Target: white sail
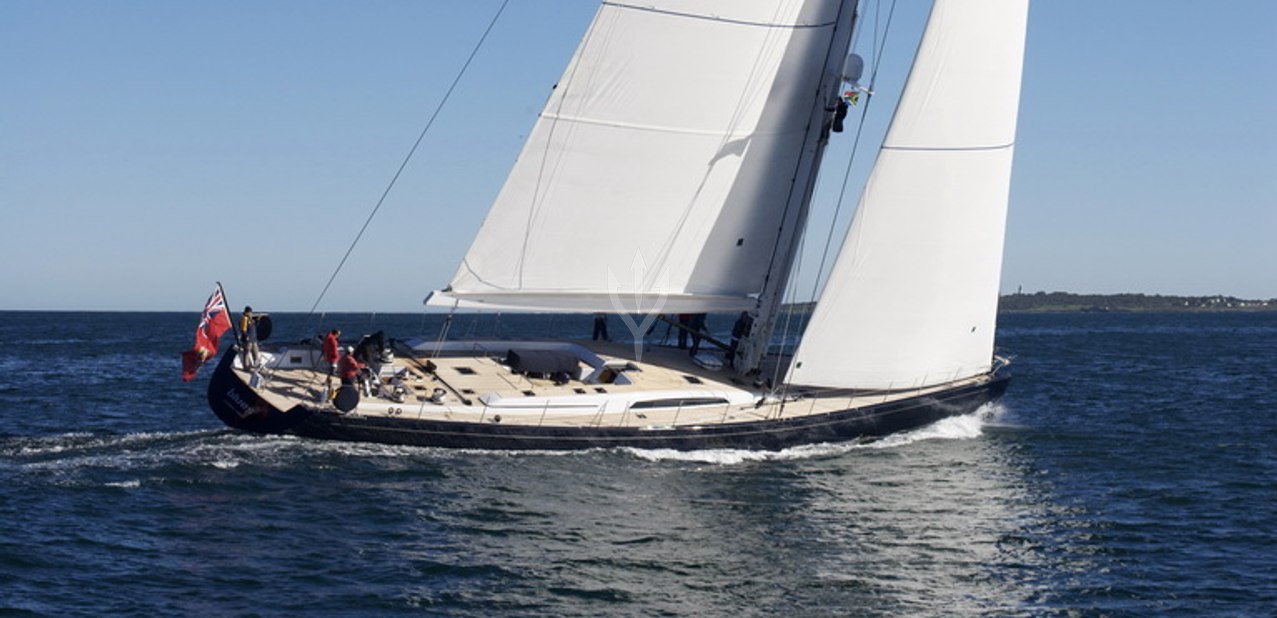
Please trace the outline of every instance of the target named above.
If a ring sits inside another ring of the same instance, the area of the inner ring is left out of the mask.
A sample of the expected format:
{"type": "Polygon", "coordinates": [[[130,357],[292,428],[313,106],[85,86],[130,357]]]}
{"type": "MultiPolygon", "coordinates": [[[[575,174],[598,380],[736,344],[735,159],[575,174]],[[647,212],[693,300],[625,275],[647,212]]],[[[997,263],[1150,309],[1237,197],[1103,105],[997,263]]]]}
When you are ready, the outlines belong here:
{"type": "Polygon", "coordinates": [[[1027,0],[936,0],[906,87],[843,246],[792,363],[790,381],[802,384],[858,388],[902,388],[934,384],[987,372],[991,366],[1003,244],[1027,16],[1027,0]]]}
{"type": "Polygon", "coordinates": [[[835,24],[850,25],[852,0],[649,0],[642,3],[604,2],[537,122],[521,154],[449,287],[431,298],[430,303],[555,309],[567,311],[729,311],[753,307],[774,256],[783,221],[793,221],[803,199],[801,187],[795,192],[795,175],[815,154],[824,99],[816,94],[831,57],[840,58],[845,50],[830,50],[835,24]]]}

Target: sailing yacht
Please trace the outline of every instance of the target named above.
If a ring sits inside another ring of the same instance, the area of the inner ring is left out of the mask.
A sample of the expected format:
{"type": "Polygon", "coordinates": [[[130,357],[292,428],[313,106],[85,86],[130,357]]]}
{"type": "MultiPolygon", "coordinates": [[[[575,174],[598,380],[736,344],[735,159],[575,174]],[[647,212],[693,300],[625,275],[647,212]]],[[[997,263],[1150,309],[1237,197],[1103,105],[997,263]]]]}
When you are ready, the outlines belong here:
{"type": "Polygon", "coordinates": [[[907,82],[844,241],[796,350],[778,355],[770,346],[801,238],[825,147],[856,91],[863,61],[849,51],[857,22],[857,0],[607,0],[602,3],[451,281],[429,296],[426,304],[450,308],[612,314],[628,325],[638,342],[518,340],[394,340],[369,351],[371,382],[331,398],[324,387],[327,368],[316,346],[296,345],[265,351],[266,369],[256,374],[225,354],[209,384],[209,405],[226,424],[247,431],[410,445],[500,449],[572,449],[602,447],[778,449],[801,444],[871,439],[974,411],[1003,394],[1010,376],[993,352],[997,302],[1027,16],[1027,0],[935,0],[907,82]],[[732,341],[709,344],[701,355],[642,345],[642,335],[661,314],[740,314],[732,341]]]}

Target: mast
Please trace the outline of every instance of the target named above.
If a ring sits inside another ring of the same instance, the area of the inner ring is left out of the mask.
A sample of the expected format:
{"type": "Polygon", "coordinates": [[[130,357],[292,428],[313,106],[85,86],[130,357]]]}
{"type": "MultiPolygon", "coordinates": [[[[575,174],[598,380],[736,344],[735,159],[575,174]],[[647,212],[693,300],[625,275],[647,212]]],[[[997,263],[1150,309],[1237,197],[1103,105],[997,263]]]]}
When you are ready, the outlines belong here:
{"type": "Polygon", "coordinates": [[[798,244],[805,227],[817,177],[832,125],[834,107],[838,100],[844,61],[856,25],[858,0],[842,0],[827,49],[823,75],[814,97],[807,136],[802,145],[803,151],[794,174],[788,203],[785,209],[763,288],[753,309],[749,312],[750,326],[735,348],[733,364],[737,372],[743,375],[754,372],[766,354],[796,257],[798,244]]]}

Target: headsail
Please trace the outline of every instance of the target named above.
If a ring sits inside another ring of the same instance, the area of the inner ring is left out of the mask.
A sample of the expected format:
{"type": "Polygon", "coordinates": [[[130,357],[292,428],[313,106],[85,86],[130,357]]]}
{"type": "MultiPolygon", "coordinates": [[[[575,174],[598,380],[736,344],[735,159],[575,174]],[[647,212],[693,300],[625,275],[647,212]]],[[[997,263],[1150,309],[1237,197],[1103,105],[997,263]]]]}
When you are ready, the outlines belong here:
{"type": "Polygon", "coordinates": [[[901,388],[940,383],[989,371],[991,365],[1005,224],[1027,18],[1027,0],[936,0],[906,87],[843,246],[793,362],[789,379],[794,383],[859,388],[901,388]]]}
{"type": "Polygon", "coordinates": [[[731,311],[753,307],[773,258],[783,221],[803,198],[794,178],[816,149],[812,130],[814,94],[827,65],[834,28],[849,2],[842,0],[650,0],[644,3],[604,2],[536,124],[520,156],[449,287],[431,301],[574,311],[649,311],[654,298],[663,298],[662,311],[731,311]]]}

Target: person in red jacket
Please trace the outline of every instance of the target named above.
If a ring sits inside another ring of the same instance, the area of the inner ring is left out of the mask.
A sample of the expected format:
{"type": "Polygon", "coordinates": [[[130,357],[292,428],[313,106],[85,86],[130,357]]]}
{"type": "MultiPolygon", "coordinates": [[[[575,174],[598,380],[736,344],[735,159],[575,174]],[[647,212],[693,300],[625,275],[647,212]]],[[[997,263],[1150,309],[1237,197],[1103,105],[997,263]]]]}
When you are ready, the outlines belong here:
{"type": "Polygon", "coordinates": [[[353,356],[353,349],[350,347],[346,347],[337,364],[337,369],[342,385],[355,385],[360,371],[366,366],[353,356]]]}
{"type": "Polygon", "coordinates": [[[337,329],[332,329],[327,334],[323,342],[322,351],[323,358],[330,364],[329,371],[329,376],[333,375],[337,363],[339,359],[339,339],[341,332],[337,329]]]}
{"type": "Polygon", "coordinates": [[[328,332],[324,339],[322,346],[322,355],[324,359],[328,364],[328,371],[326,383],[328,389],[331,389],[331,379],[335,373],[340,354],[339,342],[340,330],[334,328],[328,332]]]}

